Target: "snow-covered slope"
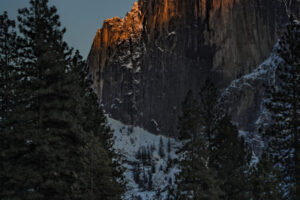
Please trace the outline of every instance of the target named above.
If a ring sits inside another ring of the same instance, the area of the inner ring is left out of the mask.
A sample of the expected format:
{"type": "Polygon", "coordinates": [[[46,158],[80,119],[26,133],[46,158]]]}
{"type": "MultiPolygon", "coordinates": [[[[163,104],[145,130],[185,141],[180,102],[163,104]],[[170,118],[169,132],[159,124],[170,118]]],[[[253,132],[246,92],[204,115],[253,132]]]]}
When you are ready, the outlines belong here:
{"type": "MultiPolygon", "coordinates": [[[[114,130],[115,138],[115,143],[114,148],[122,157],[122,166],[126,168],[125,175],[127,182],[127,191],[123,198],[124,200],[139,199],[146,200],[167,199],[168,191],[168,185],[174,185],[175,175],[178,171],[178,167],[173,161],[179,158],[176,152],[182,144],[174,139],[159,135],[152,134],[142,128],[129,126],[123,124],[111,118],[108,118],[109,123],[114,130]],[[168,153],[168,143],[172,145],[168,153]],[[162,148],[165,156],[161,154],[162,148]]],[[[265,85],[273,84],[276,79],[276,67],[278,63],[284,61],[277,55],[278,43],[268,58],[254,70],[249,74],[243,76],[233,81],[222,93],[220,102],[222,102],[237,126],[241,137],[244,137],[246,143],[253,151],[252,164],[257,163],[262,149],[264,148],[264,142],[262,136],[259,132],[269,125],[270,119],[269,114],[265,106],[266,97],[265,90],[265,85]]]]}
{"type": "Polygon", "coordinates": [[[114,131],[115,139],[114,149],[122,156],[122,165],[125,169],[125,175],[127,190],[123,198],[125,200],[132,200],[137,199],[148,200],[167,199],[167,185],[174,185],[175,175],[178,171],[177,166],[170,161],[177,159],[176,152],[181,145],[181,143],[172,138],[168,138],[164,136],[152,134],[139,127],[134,127],[125,125],[118,121],[108,117],[108,121],[111,127],[114,131]]]}
{"type": "MultiPolygon", "coordinates": [[[[108,117],[108,122],[114,133],[115,140],[114,149],[121,157],[121,162],[122,166],[125,170],[124,175],[126,182],[126,191],[123,197],[123,200],[168,200],[168,187],[176,188],[175,177],[179,170],[178,165],[173,162],[180,159],[178,154],[176,154],[177,150],[183,145],[180,141],[160,135],[157,135],[150,133],[139,127],[134,127],[125,125],[118,121],[108,117]],[[144,153],[138,153],[144,151],[144,153]]],[[[240,131],[240,136],[248,139],[247,143],[249,144],[256,141],[260,143],[262,142],[259,137],[249,138],[248,137],[246,132],[240,131]]],[[[257,155],[253,152],[251,164],[257,163],[259,159],[257,155]]]]}

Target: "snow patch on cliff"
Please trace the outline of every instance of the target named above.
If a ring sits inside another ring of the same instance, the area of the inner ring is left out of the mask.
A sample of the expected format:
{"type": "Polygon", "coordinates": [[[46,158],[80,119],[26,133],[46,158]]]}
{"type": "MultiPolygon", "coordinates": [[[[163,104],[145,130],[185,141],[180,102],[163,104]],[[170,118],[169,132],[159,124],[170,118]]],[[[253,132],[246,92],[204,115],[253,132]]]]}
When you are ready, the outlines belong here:
{"type": "MultiPolygon", "coordinates": [[[[267,125],[269,121],[269,113],[265,106],[266,97],[265,92],[265,85],[273,85],[276,79],[275,74],[277,67],[278,63],[283,62],[281,58],[278,56],[277,51],[279,47],[278,42],[273,49],[273,50],[268,58],[254,70],[250,73],[243,76],[231,82],[231,83],[222,93],[221,98],[221,102],[224,102],[226,108],[236,107],[238,105],[242,106],[242,103],[246,103],[238,101],[244,96],[246,91],[251,91],[254,93],[253,96],[260,98],[262,98],[259,108],[257,115],[256,121],[253,122],[252,127],[263,127],[267,125]]],[[[245,101],[248,99],[244,99],[245,101]]]]}

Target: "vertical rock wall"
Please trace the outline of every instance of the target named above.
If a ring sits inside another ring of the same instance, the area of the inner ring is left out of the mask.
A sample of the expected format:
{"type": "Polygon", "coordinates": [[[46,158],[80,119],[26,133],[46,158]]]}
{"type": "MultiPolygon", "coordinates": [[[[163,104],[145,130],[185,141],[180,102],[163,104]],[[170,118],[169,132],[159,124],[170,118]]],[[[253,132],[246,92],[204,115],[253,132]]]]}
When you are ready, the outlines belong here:
{"type": "Polygon", "coordinates": [[[180,113],[181,102],[189,89],[197,92],[207,77],[211,78],[220,89],[227,87],[231,81],[242,75],[250,72],[267,57],[276,41],[278,31],[287,19],[286,11],[280,1],[268,0],[141,0],[134,4],[133,8],[124,19],[114,18],[105,21],[103,26],[96,34],[88,60],[88,66],[94,82],[93,86],[106,110],[113,117],[125,123],[144,127],[153,132],[167,134],[176,134],[177,117],[180,113]]]}

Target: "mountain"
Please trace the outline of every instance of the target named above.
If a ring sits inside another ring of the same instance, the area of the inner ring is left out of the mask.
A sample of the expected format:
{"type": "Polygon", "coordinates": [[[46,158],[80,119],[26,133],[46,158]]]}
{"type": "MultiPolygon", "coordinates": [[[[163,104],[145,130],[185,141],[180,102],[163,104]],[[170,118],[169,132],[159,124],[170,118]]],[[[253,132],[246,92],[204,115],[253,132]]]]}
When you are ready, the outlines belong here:
{"type": "MultiPolygon", "coordinates": [[[[288,18],[286,8],[282,2],[277,0],[143,0],[139,0],[123,19],[115,17],[104,21],[103,27],[97,31],[88,59],[88,68],[93,82],[93,86],[105,110],[113,118],[134,126],[140,126],[153,133],[169,135],[175,135],[177,118],[180,113],[181,103],[189,89],[197,93],[202,84],[209,76],[220,90],[225,90],[236,79],[251,72],[268,57],[278,37],[279,32],[288,18]]],[[[251,91],[260,90],[261,85],[254,84],[252,89],[245,91],[242,98],[239,93],[234,97],[239,99],[227,101],[235,122],[243,131],[251,131],[259,116],[260,107],[262,98],[251,91]],[[252,112],[248,112],[253,106],[257,106],[252,112]],[[240,102],[239,106],[233,102],[240,102]]],[[[299,14],[300,2],[295,0],[291,3],[294,12],[299,14]]]]}

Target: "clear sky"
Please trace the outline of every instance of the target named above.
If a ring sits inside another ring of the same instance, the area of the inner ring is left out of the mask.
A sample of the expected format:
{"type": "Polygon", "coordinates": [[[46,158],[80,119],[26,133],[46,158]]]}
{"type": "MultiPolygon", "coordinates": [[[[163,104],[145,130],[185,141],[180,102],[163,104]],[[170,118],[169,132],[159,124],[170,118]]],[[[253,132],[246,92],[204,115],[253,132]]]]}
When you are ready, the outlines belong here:
{"type": "MultiPolygon", "coordinates": [[[[98,28],[102,27],[102,24],[105,19],[110,18],[115,16],[124,17],[127,12],[130,11],[133,4],[136,0],[49,0],[50,4],[54,4],[58,8],[58,12],[63,26],[67,28],[67,32],[65,36],[65,40],[69,43],[68,44],[76,49],[79,49],[84,58],[86,58],[89,52],[93,39],[98,28]]],[[[2,15],[3,11],[8,11],[8,13],[11,18],[15,18],[17,15],[17,9],[27,7],[29,4],[29,0],[0,0],[0,12],[2,15]]]]}

